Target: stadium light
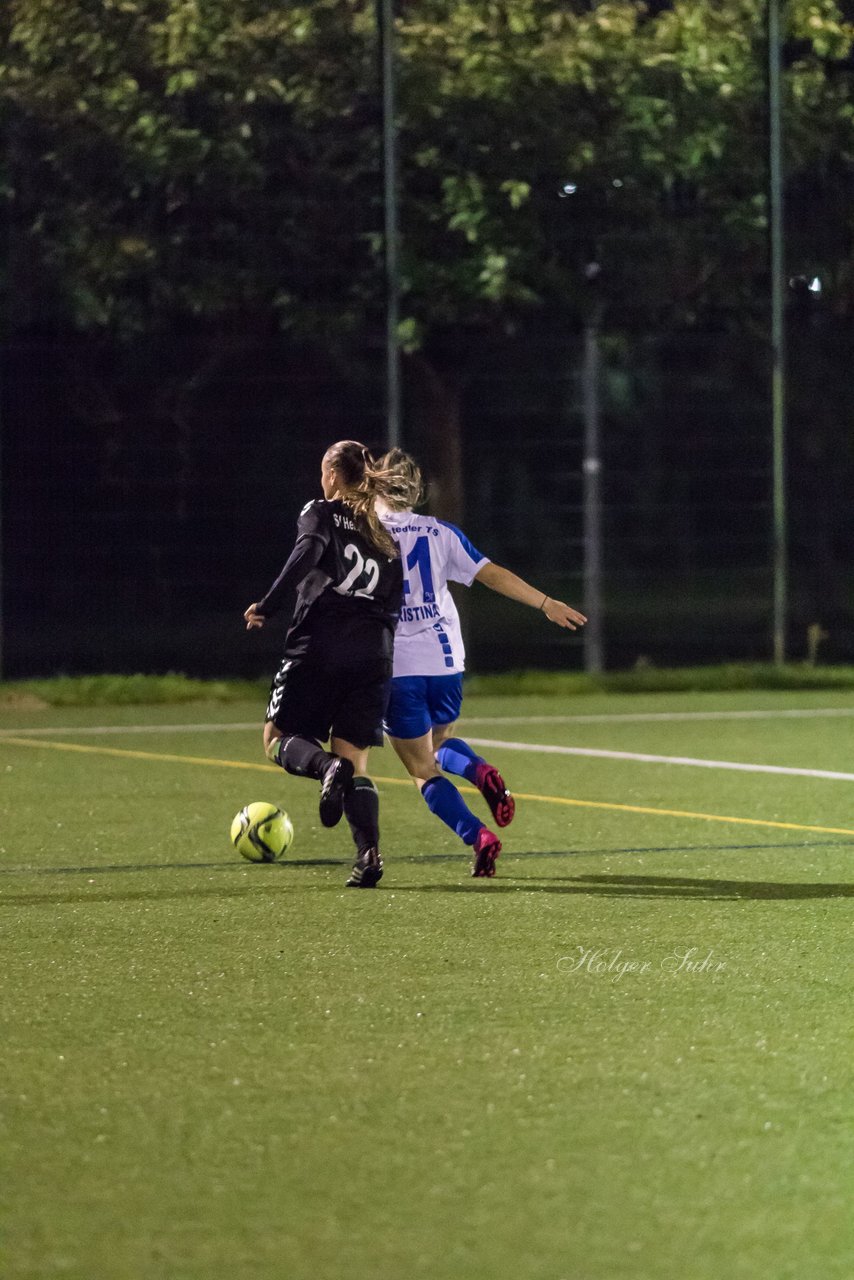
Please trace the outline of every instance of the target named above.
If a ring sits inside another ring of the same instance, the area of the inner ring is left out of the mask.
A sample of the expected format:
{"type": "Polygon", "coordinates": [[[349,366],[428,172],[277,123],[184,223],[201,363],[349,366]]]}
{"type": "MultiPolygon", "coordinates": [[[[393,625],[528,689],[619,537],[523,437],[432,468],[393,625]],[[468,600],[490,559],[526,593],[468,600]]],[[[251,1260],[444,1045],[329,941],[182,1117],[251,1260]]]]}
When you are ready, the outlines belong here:
{"type": "Polygon", "coordinates": [[[786,362],[784,300],[785,288],[781,64],[782,59],[781,38],[780,0],[768,0],[767,13],[769,148],[770,262],[771,275],[772,427],[773,517],[773,654],[775,663],[783,664],[786,657],[787,581],[786,480],[785,457],[786,401],[786,362]]]}
{"type": "Polygon", "coordinates": [[[376,15],[382,91],[382,146],[383,168],[384,245],[386,297],[386,441],[389,448],[398,447],[401,440],[401,407],[400,358],[398,334],[400,289],[398,255],[399,232],[398,219],[396,96],[396,67],[394,33],[394,0],[376,0],[376,15]]]}

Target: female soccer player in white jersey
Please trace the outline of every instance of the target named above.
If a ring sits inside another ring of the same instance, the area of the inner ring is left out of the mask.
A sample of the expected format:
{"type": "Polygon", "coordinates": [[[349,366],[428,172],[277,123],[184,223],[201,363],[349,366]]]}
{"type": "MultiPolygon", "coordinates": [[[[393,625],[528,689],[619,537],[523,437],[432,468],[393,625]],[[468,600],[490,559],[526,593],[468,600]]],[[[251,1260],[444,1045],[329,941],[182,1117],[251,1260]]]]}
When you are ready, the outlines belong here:
{"type": "Polygon", "coordinates": [[[396,751],[430,809],[473,849],[473,876],[493,877],[501,840],[467,807],[459,791],[441,772],[462,776],[480,790],[498,827],[506,827],[514,816],[515,803],[499,772],[453,732],[461,707],[465,656],[458,614],[447,585],[450,580],[469,586],[475,581],[542,612],[551,623],[574,630],[586,622],[584,615],[563,602],[553,599],[482,555],[458,528],[441,520],[412,512],[422,498],[421,474],[416,462],[400,450],[392,450],[378,463],[383,471],[396,477],[395,489],[382,497],[376,506],[384,525],[399,546],[403,568],[404,601],[395,633],[393,678],[385,728],[396,751]]]}
{"type": "Polygon", "coordinates": [[[372,462],[367,449],[356,441],[341,441],[327,449],[320,470],[323,499],[307,503],[299,516],[296,543],[283,570],[263,598],[245,610],[247,630],[260,627],[279,610],[294,587],[297,601],[286,637],[283,659],[272,683],[263,736],[267,756],[289,773],[321,781],[320,820],[328,828],[346,814],[358,852],[347,887],[372,888],[382,878],[383,864],[379,851],[378,794],[366,772],[369,748],[383,743],[383,717],[389,690],[394,630],[401,603],[402,571],[397,547],[380,522],[375,508],[379,496],[387,494],[387,477],[372,462]],[[329,738],[330,752],[320,747],[329,738]]]}

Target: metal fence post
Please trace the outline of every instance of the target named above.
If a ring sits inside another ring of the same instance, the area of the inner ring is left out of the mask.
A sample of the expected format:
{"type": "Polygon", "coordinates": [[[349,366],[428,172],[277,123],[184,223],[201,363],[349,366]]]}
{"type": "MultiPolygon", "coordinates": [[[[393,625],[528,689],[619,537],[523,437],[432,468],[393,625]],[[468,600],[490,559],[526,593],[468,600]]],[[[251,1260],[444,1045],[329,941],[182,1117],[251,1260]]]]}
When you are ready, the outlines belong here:
{"type": "Polygon", "coordinates": [[[398,337],[400,288],[398,254],[399,239],[398,210],[396,100],[396,66],[394,32],[394,0],[377,0],[377,28],[379,44],[382,92],[382,144],[383,166],[384,244],[386,291],[386,429],[387,447],[398,447],[401,439],[401,411],[400,358],[398,337]]]}
{"type": "Polygon", "coordinates": [[[768,0],[768,72],[770,229],[772,390],[773,553],[773,655],[775,663],[782,664],[786,657],[787,582],[787,542],[785,444],[786,410],[786,369],[784,295],[785,284],[783,182],[780,0],[768,0]]]}
{"type": "Polygon", "coordinates": [[[598,304],[585,323],[582,383],[584,424],[583,491],[583,609],[588,619],[583,631],[584,659],[585,670],[592,673],[603,671],[602,634],[602,523],[600,425],[600,370],[599,325],[601,309],[598,304]]]}

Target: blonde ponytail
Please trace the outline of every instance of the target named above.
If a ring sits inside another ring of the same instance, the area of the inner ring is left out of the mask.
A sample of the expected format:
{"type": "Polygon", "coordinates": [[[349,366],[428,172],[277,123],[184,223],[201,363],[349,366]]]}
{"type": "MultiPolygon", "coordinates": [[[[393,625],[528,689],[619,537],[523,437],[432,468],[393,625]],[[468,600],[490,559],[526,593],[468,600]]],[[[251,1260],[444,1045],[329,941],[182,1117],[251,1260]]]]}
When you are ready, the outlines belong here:
{"type": "Polygon", "coordinates": [[[374,464],[378,478],[382,498],[391,509],[396,511],[407,510],[418,506],[424,499],[424,487],[420,468],[413,458],[400,449],[395,448],[390,450],[374,464]]]}

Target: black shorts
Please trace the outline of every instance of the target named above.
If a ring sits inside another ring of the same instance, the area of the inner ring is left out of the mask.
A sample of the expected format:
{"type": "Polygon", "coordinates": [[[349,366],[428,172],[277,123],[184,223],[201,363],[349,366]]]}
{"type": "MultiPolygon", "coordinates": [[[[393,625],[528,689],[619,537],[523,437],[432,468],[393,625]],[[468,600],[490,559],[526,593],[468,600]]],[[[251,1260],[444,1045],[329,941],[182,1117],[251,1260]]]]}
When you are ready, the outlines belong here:
{"type": "Polygon", "coordinates": [[[285,736],[294,734],[324,742],[331,736],[343,739],[359,749],[383,744],[383,721],[389,696],[392,666],[390,657],[377,657],[355,664],[318,663],[307,656],[284,658],[272,682],[266,716],[285,736]]]}

